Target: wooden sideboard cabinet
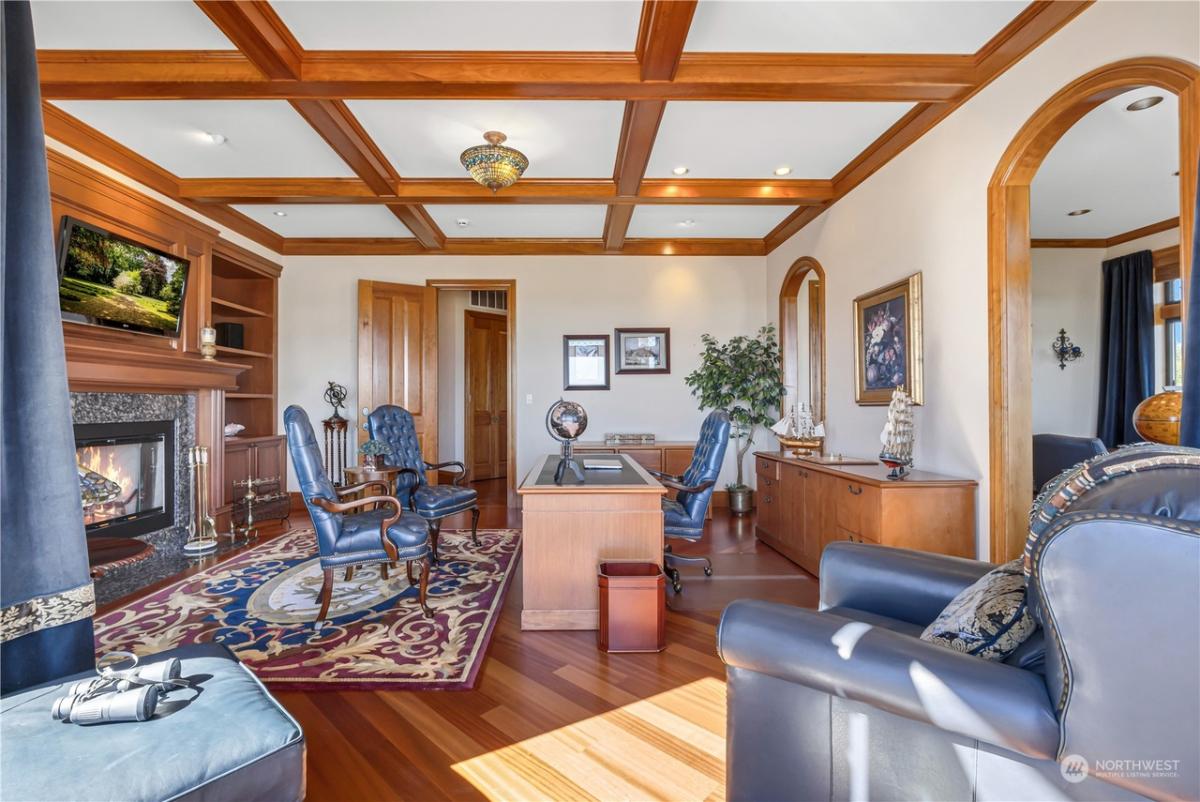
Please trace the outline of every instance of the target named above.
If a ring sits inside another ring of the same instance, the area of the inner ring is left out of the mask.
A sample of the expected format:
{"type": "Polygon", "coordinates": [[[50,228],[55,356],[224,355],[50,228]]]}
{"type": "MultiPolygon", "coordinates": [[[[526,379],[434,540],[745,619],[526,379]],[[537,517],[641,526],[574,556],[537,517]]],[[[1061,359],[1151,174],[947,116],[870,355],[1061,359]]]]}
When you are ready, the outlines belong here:
{"type": "MultiPolygon", "coordinates": [[[[630,444],[612,445],[594,441],[592,442],[577,442],[574,447],[574,452],[581,458],[591,455],[620,453],[628,456],[648,470],[658,471],[671,475],[680,476],[686,471],[692,461],[695,443],[686,441],[664,441],[647,444],[630,444]]],[[[706,514],[706,519],[711,519],[713,505],[710,501],[706,514]]],[[[674,499],[677,493],[673,490],[669,490],[666,497],[674,499]]]]}
{"type": "Polygon", "coordinates": [[[915,471],[899,482],[886,479],[887,469],[881,465],[825,465],[771,452],[756,452],[755,459],[758,493],[756,536],[814,575],[818,574],[821,553],[827,544],[841,539],[969,557],[975,557],[975,481],[915,471]]]}
{"type": "Polygon", "coordinates": [[[246,487],[236,487],[233,483],[253,478],[279,478],[281,490],[287,487],[287,467],[286,438],[283,434],[269,436],[227,438],[224,443],[225,460],[224,464],[223,497],[229,508],[246,494],[246,487]]]}

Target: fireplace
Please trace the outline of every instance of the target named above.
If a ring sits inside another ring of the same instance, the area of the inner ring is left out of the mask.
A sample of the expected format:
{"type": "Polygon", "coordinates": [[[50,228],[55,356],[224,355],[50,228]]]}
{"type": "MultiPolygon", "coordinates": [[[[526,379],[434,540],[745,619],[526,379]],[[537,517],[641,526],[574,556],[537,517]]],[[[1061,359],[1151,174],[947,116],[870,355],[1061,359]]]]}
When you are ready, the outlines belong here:
{"type": "Polygon", "coordinates": [[[175,422],[171,420],[75,424],[76,456],[87,534],[121,538],[142,535],[175,525],[175,422]]]}

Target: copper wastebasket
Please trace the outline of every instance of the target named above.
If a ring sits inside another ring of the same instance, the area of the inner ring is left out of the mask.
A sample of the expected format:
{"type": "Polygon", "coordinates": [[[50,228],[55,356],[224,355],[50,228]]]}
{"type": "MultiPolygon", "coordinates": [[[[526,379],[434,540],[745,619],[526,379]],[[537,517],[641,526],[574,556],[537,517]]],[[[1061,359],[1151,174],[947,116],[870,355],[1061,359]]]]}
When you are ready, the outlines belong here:
{"type": "Polygon", "coordinates": [[[598,638],[599,649],[608,652],[657,652],[665,649],[665,578],[660,566],[651,562],[625,562],[614,561],[600,563],[598,576],[600,616],[598,638]]]}

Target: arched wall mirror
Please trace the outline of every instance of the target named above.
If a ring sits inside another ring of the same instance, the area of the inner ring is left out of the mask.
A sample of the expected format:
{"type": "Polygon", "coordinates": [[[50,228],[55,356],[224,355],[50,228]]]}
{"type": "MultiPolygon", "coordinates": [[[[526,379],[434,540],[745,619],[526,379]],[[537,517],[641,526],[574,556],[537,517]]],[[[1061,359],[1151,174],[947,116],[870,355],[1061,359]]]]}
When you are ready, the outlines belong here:
{"type": "Polygon", "coordinates": [[[781,285],[779,296],[779,325],[784,379],[787,395],[784,400],[784,411],[793,404],[807,403],[811,405],[814,421],[825,422],[825,375],[825,274],[821,265],[812,257],[802,257],[791,266],[781,285]]]}

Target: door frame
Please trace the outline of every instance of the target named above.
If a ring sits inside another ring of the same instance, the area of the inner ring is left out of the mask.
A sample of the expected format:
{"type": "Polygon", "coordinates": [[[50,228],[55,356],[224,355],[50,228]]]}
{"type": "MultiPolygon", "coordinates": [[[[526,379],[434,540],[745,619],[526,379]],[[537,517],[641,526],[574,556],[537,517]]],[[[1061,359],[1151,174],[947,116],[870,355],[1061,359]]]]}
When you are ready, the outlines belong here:
{"type": "Polygon", "coordinates": [[[507,292],[508,312],[507,316],[508,380],[509,400],[507,418],[507,452],[506,503],[509,508],[519,507],[519,498],[516,493],[517,421],[517,361],[516,357],[517,283],[515,279],[427,279],[426,285],[437,290],[502,290],[507,292]]]}
{"type": "Polygon", "coordinates": [[[1151,85],[1174,93],[1179,97],[1180,191],[1180,262],[1186,297],[1190,277],[1192,230],[1200,137],[1200,69],[1194,64],[1173,58],[1143,57],[1114,62],[1085,74],[1056,93],[1039,108],[1014,137],[995,170],[988,187],[988,317],[989,323],[990,557],[993,562],[1006,562],[1021,554],[1028,527],[1028,511],[1032,493],[1032,405],[1030,189],[1033,178],[1052,147],[1079,120],[1097,106],[1126,91],[1151,85]]]}
{"type": "MultiPolygon", "coordinates": [[[[498,320],[507,320],[507,315],[503,315],[478,309],[466,308],[464,312],[464,394],[469,393],[470,384],[470,318],[474,318],[498,320]]],[[[467,398],[464,398],[464,458],[465,468],[469,471],[472,464],[472,438],[469,433],[473,427],[472,410],[467,398]]],[[[512,378],[510,373],[508,380],[512,378]]],[[[507,442],[505,446],[507,451],[507,442]]]]}
{"type": "Polygon", "coordinates": [[[816,322],[819,331],[814,332],[814,323],[810,314],[808,338],[810,383],[810,402],[817,420],[824,423],[826,412],[826,279],[824,268],[815,258],[804,256],[794,262],[782,281],[779,293],[779,326],[784,383],[798,386],[798,366],[797,351],[799,340],[797,328],[798,292],[810,272],[815,273],[817,286],[816,301],[820,309],[820,320],[816,322]]]}

